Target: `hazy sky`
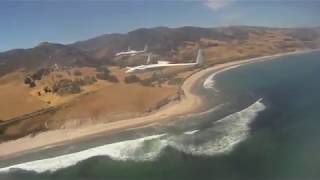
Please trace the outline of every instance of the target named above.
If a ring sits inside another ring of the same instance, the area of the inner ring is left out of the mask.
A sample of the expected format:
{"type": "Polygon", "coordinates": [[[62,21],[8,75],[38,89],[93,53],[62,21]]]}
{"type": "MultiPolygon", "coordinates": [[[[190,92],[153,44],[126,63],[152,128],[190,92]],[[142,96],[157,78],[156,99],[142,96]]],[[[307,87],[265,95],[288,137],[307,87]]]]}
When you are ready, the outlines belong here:
{"type": "Polygon", "coordinates": [[[25,48],[32,47],[43,41],[65,43],[69,43],[80,40],[84,40],[101,34],[119,32],[127,32],[142,27],[167,26],[173,27],[184,26],[199,26],[210,27],[236,25],[270,26],[279,27],[314,26],[320,26],[320,0],[214,0],[210,1],[202,0],[195,1],[181,0],[170,1],[148,0],[93,1],[88,0],[76,1],[51,0],[37,1],[26,0],[13,2],[5,1],[0,1],[0,51],[3,51],[14,48],[25,48]]]}

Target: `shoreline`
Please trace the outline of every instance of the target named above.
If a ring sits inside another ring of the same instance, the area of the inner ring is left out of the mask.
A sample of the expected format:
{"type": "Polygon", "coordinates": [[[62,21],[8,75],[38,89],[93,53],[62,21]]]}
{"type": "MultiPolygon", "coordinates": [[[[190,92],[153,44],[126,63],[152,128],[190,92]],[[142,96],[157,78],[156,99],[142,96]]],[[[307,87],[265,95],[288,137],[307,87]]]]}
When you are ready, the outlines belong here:
{"type": "Polygon", "coordinates": [[[192,93],[192,89],[201,78],[207,78],[208,75],[214,75],[242,65],[264,61],[268,60],[272,60],[278,57],[289,55],[319,51],[319,49],[314,50],[304,50],[277,54],[241,60],[233,61],[215,65],[199,71],[193,74],[186,79],[181,87],[185,95],[180,101],[171,103],[148,115],[136,118],[132,118],[114,122],[102,124],[98,124],[72,129],[59,129],[40,133],[33,137],[29,136],[23,137],[16,140],[8,141],[0,144],[0,159],[8,159],[12,157],[35,151],[65,144],[72,141],[79,141],[86,138],[91,138],[103,133],[104,134],[111,134],[123,131],[129,128],[137,128],[155,123],[168,121],[173,118],[198,112],[201,106],[205,103],[201,96],[192,93]]]}

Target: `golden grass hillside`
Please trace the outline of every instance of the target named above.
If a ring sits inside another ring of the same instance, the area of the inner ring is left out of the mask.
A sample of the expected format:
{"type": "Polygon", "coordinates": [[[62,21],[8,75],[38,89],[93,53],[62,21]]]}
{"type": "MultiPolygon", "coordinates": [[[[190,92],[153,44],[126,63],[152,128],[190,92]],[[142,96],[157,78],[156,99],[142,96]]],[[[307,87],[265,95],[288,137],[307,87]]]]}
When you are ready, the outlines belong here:
{"type": "MultiPolygon", "coordinates": [[[[130,57],[115,57],[106,64],[96,67],[87,65],[77,66],[67,66],[59,68],[41,79],[36,81],[36,86],[32,88],[23,83],[25,77],[37,69],[18,70],[5,75],[0,78],[0,120],[7,120],[40,110],[53,108],[54,110],[37,115],[33,117],[29,117],[17,122],[4,126],[0,126],[0,134],[3,140],[20,137],[28,134],[50,129],[63,128],[73,128],[88,124],[114,121],[144,115],[147,110],[156,105],[161,101],[176,94],[183,79],[199,69],[177,68],[171,71],[164,71],[161,78],[153,78],[153,73],[146,73],[137,76],[143,81],[151,80],[147,87],[144,83],[137,82],[128,84],[124,80],[127,76],[125,67],[129,65],[136,65],[137,62],[144,63],[146,59],[146,54],[130,57]],[[112,75],[118,79],[118,82],[114,82],[98,79],[95,83],[81,86],[81,91],[77,93],[63,95],[52,92],[48,93],[43,90],[47,87],[53,87],[55,83],[63,79],[68,79],[74,81],[85,76],[94,77],[98,74],[97,67],[107,67],[112,75]]],[[[153,55],[155,60],[164,60],[173,63],[185,63],[194,61],[198,48],[203,48],[208,67],[220,63],[280,53],[306,49],[320,47],[320,40],[306,40],[290,35],[296,31],[285,29],[265,29],[261,31],[250,30],[248,34],[245,38],[234,38],[238,35],[241,36],[241,28],[225,32],[222,28],[223,38],[205,37],[201,38],[196,41],[191,41],[192,38],[176,44],[177,46],[164,52],[167,46],[159,44],[159,49],[153,55]]],[[[104,55],[114,52],[104,49],[103,53],[99,55],[101,62],[105,57],[104,55]]],[[[215,31],[220,32],[217,28],[215,31]]]]}

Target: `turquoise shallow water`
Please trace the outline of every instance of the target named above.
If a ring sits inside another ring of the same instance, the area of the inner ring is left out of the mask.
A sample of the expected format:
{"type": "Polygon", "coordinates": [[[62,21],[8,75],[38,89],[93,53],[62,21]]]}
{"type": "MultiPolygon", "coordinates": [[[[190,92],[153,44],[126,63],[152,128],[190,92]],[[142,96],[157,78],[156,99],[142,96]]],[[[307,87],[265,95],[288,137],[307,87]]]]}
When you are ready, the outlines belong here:
{"type": "Polygon", "coordinates": [[[206,94],[208,102],[214,105],[213,109],[203,113],[178,119],[169,124],[129,131],[111,138],[102,137],[86,142],[70,145],[45,152],[35,153],[11,162],[0,162],[0,166],[14,165],[18,161],[23,164],[15,166],[15,170],[0,169],[0,179],[320,179],[320,140],[320,82],[320,52],[285,56],[273,60],[242,66],[216,75],[213,87],[205,89],[201,85],[201,91],[206,94]],[[30,159],[46,159],[34,162],[30,159]],[[22,163],[28,159],[29,163],[22,163]],[[64,156],[60,154],[69,154],[64,156]]]}

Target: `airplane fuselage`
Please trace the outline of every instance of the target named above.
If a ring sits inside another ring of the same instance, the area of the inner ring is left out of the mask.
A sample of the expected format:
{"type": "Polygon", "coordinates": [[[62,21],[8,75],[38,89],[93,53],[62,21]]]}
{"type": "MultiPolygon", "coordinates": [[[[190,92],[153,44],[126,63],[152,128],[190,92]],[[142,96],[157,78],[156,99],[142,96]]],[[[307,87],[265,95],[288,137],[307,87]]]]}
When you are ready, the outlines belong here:
{"type": "Polygon", "coordinates": [[[117,53],[116,56],[127,55],[134,55],[142,53],[144,53],[144,51],[137,51],[131,50],[133,51],[121,52],[117,53]]]}
{"type": "MultiPolygon", "coordinates": [[[[204,62],[204,61],[201,49],[199,49],[198,52],[195,63],[186,63],[170,64],[166,61],[159,61],[157,62],[159,63],[155,64],[142,65],[130,68],[126,71],[126,73],[133,74],[143,73],[153,71],[157,71],[161,70],[165,68],[176,67],[193,67],[202,66],[204,62]]],[[[151,55],[148,56],[148,61],[150,62],[151,55]]]]}
{"type": "Polygon", "coordinates": [[[161,69],[172,67],[191,67],[199,65],[196,63],[182,63],[180,64],[159,64],[141,65],[136,67],[130,68],[130,69],[126,71],[126,73],[133,74],[137,74],[149,72],[163,70],[161,69]]]}

